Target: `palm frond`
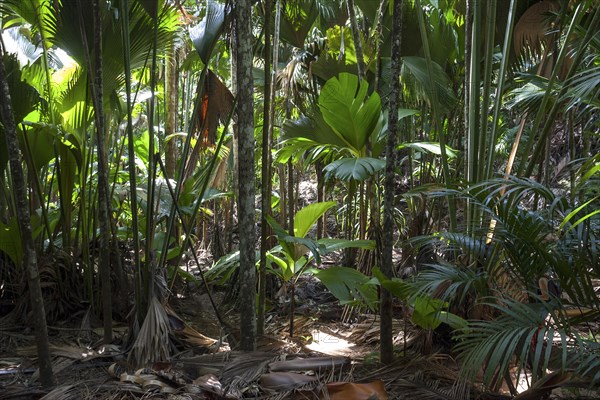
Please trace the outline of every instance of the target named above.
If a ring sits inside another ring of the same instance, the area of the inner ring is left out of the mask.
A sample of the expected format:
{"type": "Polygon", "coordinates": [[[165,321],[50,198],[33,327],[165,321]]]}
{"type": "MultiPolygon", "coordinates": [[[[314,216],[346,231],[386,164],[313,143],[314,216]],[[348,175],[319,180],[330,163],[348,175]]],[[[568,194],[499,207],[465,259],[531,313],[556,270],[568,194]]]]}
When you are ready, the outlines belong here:
{"type": "Polygon", "coordinates": [[[573,109],[583,105],[587,108],[586,113],[600,108],[600,66],[587,68],[570,78],[565,84],[567,88],[562,100],[568,100],[567,109],[573,109]]]}
{"type": "Polygon", "coordinates": [[[435,298],[439,298],[450,303],[464,304],[468,294],[479,295],[484,295],[487,291],[487,286],[486,275],[482,272],[478,272],[474,269],[458,268],[448,264],[429,265],[429,268],[420,273],[414,282],[413,287],[418,288],[416,294],[424,293],[435,298]]]}
{"type": "Polygon", "coordinates": [[[456,349],[464,366],[463,370],[467,377],[473,378],[483,368],[483,380],[486,385],[492,384],[496,376],[504,376],[510,365],[515,355],[522,370],[528,367],[528,363],[532,364],[533,380],[540,379],[540,372],[548,369],[552,347],[552,339],[556,336],[560,337],[560,344],[558,348],[562,353],[560,368],[563,370],[567,368],[566,361],[568,334],[564,327],[551,325],[546,320],[546,316],[549,310],[542,304],[525,304],[505,298],[503,306],[493,303],[488,304],[503,313],[498,319],[487,321],[470,321],[468,327],[462,330],[457,336],[458,343],[456,349]],[[549,338],[550,342],[546,343],[545,338],[549,338]]]}
{"type": "Polygon", "coordinates": [[[440,65],[433,61],[433,79],[430,78],[425,59],[420,57],[412,56],[404,56],[403,60],[401,76],[402,81],[409,85],[412,84],[417,90],[411,92],[416,93],[431,104],[433,98],[437,98],[440,104],[441,109],[445,112],[449,112],[455,107],[457,100],[452,88],[452,82],[440,65]]]}
{"type": "Polygon", "coordinates": [[[169,319],[166,311],[164,307],[157,298],[153,296],[148,307],[148,311],[141,328],[136,338],[129,356],[130,363],[137,366],[141,367],[145,366],[149,363],[157,361],[166,361],[170,359],[170,340],[169,336],[170,330],[169,319]]]}

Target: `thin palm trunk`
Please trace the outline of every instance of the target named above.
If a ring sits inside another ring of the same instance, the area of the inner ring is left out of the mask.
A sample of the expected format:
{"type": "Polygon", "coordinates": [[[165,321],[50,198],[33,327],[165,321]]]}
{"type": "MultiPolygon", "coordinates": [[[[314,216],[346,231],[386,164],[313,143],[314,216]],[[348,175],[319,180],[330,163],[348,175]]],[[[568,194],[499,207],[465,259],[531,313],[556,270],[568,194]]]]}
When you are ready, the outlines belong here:
{"type": "MultiPolygon", "coordinates": [[[[446,147],[447,141],[446,132],[444,128],[437,91],[433,89],[431,90],[433,119],[432,128],[437,130],[440,147],[440,155],[442,170],[442,175],[447,185],[451,182],[450,169],[446,147]]],[[[423,9],[420,0],[415,0],[414,8],[418,18],[420,34],[423,44],[423,49],[427,65],[428,75],[433,83],[433,63],[429,46],[428,36],[423,14],[423,9]]],[[[450,222],[450,228],[453,232],[457,227],[456,206],[454,200],[448,196],[448,211],[450,222]]]]}
{"type": "Polygon", "coordinates": [[[4,47],[0,45],[0,99],[0,117],[2,121],[9,160],[10,170],[12,180],[16,211],[23,251],[23,267],[27,271],[29,291],[35,329],[39,368],[40,372],[40,381],[46,388],[55,384],[50,354],[45,309],[42,294],[36,254],[34,244],[27,195],[27,188],[21,163],[21,156],[14,117],[4,64],[2,60],[4,56],[4,47]]]}
{"type": "MultiPolygon", "coordinates": [[[[165,73],[165,92],[166,104],[165,127],[165,136],[174,134],[177,130],[176,124],[178,111],[177,107],[178,101],[178,79],[177,56],[177,52],[174,41],[169,48],[167,55],[165,73]]],[[[172,138],[165,143],[165,169],[166,177],[172,179],[175,175],[177,156],[177,147],[175,138],[172,138]]]]}
{"type": "Polygon", "coordinates": [[[237,40],[237,93],[238,155],[239,159],[238,172],[239,176],[238,219],[240,243],[240,309],[241,349],[245,351],[253,351],[256,346],[256,298],[255,235],[254,212],[255,208],[254,135],[253,91],[252,62],[253,53],[252,38],[252,17],[251,12],[252,4],[251,0],[238,0],[235,5],[235,20],[237,40]]]}
{"type": "MultiPolygon", "coordinates": [[[[401,64],[400,57],[402,45],[402,27],[403,23],[402,0],[394,0],[392,36],[391,88],[388,123],[389,130],[386,145],[386,162],[384,187],[385,191],[384,204],[384,211],[382,271],[387,277],[393,277],[393,257],[392,259],[394,226],[393,217],[395,184],[394,183],[396,158],[396,137],[398,133],[398,110],[401,99],[401,91],[399,79],[401,64]]],[[[380,302],[380,358],[382,363],[389,364],[394,361],[393,346],[392,307],[392,295],[385,289],[381,287],[380,302]]]]}
{"type": "Polygon", "coordinates": [[[143,274],[141,269],[140,256],[139,227],[138,218],[137,186],[133,126],[132,118],[133,106],[131,95],[132,91],[131,84],[130,53],[129,22],[129,4],[128,0],[124,0],[121,4],[121,13],[123,49],[123,54],[124,60],[127,121],[126,131],[128,142],[128,166],[130,190],[130,204],[132,219],[132,230],[133,254],[135,281],[135,301],[137,317],[138,322],[141,324],[145,317],[148,305],[147,298],[145,298],[143,290],[143,274]]]}
{"type": "Polygon", "coordinates": [[[97,0],[92,3],[94,31],[93,38],[93,47],[94,61],[89,58],[90,50],[85,31],[81,0],[77,3],[81,36],[85,51],[89,80],[93,83],[90,87],[93,106],[96,132],[97,173],[98,215],[100,233],[99,248],[99,265],[104,333],[104,343],[112,343],[112,298],[110,254],[110,206],[108,186],[108,166],[104,107],[102,95],[103,90],[102,23],[101,11],[97,0]]]}
{"type": "Polygon", "coordinates": [[[153,255],[153,241],[155,229],[154,220],[156,174],[157,170],[155,158],[155,151],[154,140],[155,134],[154,130],[155,122],[155,92],[157,69],[157,47],[158,25],[158,16],[156,12],[152,17],[154,22],[153,37],[152,56],[150,72],[150,88],[151,96],[149,100],[148,131],[149,135],[148,148],[148,171],[147,198],[145,214],[146,214],[145,251],[145,266],[144,271],[146,272],[145,287],[145,291],[148,297],[148,303],[150,303],[150,299],[154,294],[154,284],[157,261],[153,255]]]}
{"type": "Polygon", "coordinates": [[[271,147],[269,131],[271,124],[271,108],[272,94],[271,87],[272,83],[271,70],[271,28],[272,0],[266,0],[264,4],[264,36],[265,40],[264,53],[265,58],[264,71],[265,86],[264,91],[263,123],[262,136],[262,150],[261,159],[262,163],[261,176],[261,231],[260,254],[259,279],[259,293],[257,319],[257,334],[262,335],[264,331],[265,308],[266,298],[266,255],[268,248],[269,225],[267,221],[267,217],[271,212],[271,176],[270,157],[271,147]]]}
{"type": "Polygon", "coordinates": [[[94,26],[94,63],[95,79],[92,96],[95,110],[96,136],[98,163],[98,202],[100,233],[100,263],[99,267],[101,276],[104,336],[104,343],[112,343],[112,300],[110,254],[110,201],[108,195],[108,162],[106,150],[106,140],[105,121],[102,96],[103,91],[102,68],[102,27],[101,11],[99,5],[99,0],[93,0],[94,26]]]}

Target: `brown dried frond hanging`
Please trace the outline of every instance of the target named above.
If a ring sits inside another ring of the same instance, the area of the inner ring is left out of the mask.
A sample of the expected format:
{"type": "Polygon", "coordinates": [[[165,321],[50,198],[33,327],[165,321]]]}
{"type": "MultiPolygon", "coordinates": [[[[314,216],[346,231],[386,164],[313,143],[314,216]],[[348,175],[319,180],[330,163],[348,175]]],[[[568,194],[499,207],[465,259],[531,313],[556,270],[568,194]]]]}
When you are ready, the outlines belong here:
{"type": "Polygon", "coordinates": [[[200,88],[196,98],[199,103],[197,112],[195,118],[192,122],[192,133],[197,139],[189,159],[186,166],[185,177],[191,176],[198,163],[200,156],[200,149],[215,145],[217,128],[220,123],[225,124],[227,119],[230,114],[233,107],[234,97],[232,93],[216,74],[209,69],[207,73],[204,85],[200,88]]]}

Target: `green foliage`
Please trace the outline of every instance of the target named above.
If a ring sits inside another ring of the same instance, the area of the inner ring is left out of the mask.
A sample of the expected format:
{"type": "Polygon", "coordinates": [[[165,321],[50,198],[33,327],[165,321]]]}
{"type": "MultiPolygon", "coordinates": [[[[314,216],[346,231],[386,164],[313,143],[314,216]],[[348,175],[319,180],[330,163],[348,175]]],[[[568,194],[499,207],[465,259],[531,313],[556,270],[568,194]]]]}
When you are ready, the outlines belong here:
{"type": "Polygon", "coordinates": [[[363,181],[375,175],[385,167],[385,161],[383,160],[369,157],[363,157],[359,158],[343,158],[332,162],[326,166],[324,170],[326,174],[325,177],[328,179],[334,177],[342,181],[351,181],[349,180],[363,181]]]}
{"type": "Polygon", "coordinates": [[[321,270],[315,271],[315,275],[342,304],[355,305],[365,305],[372,310],[375,310],[378,299],[376,286],[369,276],[365,275],[353,268],[336,266],[321,270]]]}
{"type": "Polygon", "coordinates": [[[467,321],[453,313],[443,310],[448,307],[448,303],[442,301],[438,299],[431,298],[427,296],[419,296],[415,298],[413,305],[413,312],[411,316],[411,321],[416,325],[424,329],[435,329],[443,323],[447,323],[452,329],[464,329],[467,325],[467,321]]]}
{"type": "MultiPolygon", "coordinates": [[[[408,148],[412,149],[417,152],[430,153],[436,155],[441,155],[441,149],[439,143],[429,142],[414,142],[412,143],[405,143],[398,145],[398,149],[408,148]]],[[[457,151],[446,145],[446,153],[450,159],[458,156],[458,152],[457,151]]]]}
{"type": "Polygon", "coordinates": [[[294,217],[294,236],[300,238],[304,238],[315,223],[325,212],[335,206],[336,202],[324,202],[320,203],[314,203],[308,205],[297,212],[294,217]]]}
{"type": "Polygon", "coordinates": [[[427,67],[427,60],[421,57],[411,56],[403,56],[402,73],[402,79],[408,82],[412,82],[416,88],[421,89],[416,92],[424,97],[431,105],[436,98],[443,113],[448,113],[453,110],[456,105],[457,101],[456,97],[452,89],[452,82],[448,76],[439,64],[432,62],[432,77],[430,77],[427,67]]]}
{"type": "Polygon", "coordinates": [[[18,222],[15,216],[8,221],[8,225],[0,222],[0,250],[8,255],[15,265],[19,266],[22,265],[23,250],[18,222]]]}
{"type": "Polygon", "coordinates": [[[368,83],[364,80],[359,84],[358,76],[345,73],[341,73],[339,77],[330,79],[324,86],[319,97],[319,107],[326,122],[357,156],[361,156],[368,140],[374,134],[379,134],[378,128],[381,114],[381,103],[378,93],[372,93],[367,99],[368,83]]]}
{"type": "MultiPolygon", "coordinates": [[[[514,355],[517,355],[522,368],[526,367],[526,362],[531,361],[534,380],[539,379],[541,371],[545,371],[548,367],[553,346],[546,344],[545,337],[554,338],[557,334],[560,338],[561,364],[560,369],[565,371],[568,348],[567,343],[568,337],[564,326],[554,326],[544,321],[548,312],[541,304],[526,304],[510,299],[504,299],[504,305],[488,304],[502,312],[497,319],[486,321],[470,321],[457,337],[458,342],[456,349],[461,355],[464,367],[464,372],[471,377],[478,373],[480,368],[484,365],[484,383],[491,384],[497,371],[506,371],[514,355]]],[[[563,323],[555,316],[555,321],[559,324],[563,323]]]]}

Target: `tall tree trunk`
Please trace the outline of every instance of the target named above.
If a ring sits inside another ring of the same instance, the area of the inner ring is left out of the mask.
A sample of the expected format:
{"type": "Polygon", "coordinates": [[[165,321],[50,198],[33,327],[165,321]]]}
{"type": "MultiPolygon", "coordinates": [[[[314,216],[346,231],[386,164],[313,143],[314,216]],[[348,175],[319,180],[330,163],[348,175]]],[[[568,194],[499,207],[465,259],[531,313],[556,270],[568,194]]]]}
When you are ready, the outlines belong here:
{"type": "Polygon", "coordinates": [[[104,332],[104,343],[112,343],[112,301],[111,268],[111,221],[108,178],[108,162],[104,111],[103,106],[102,33],[101,11],[98,0],[92,1],[94,30],[93,39],[93,46],[94,61],[89,58],[90,51],[84,26],[83,11],[83,4],[81,0],[77,4],[82,42],[85,50],[89,81],[93,83],[90,87],[94,111],[96,134],[97,171],[98,205],[98,216],[100,232],[99,249],[99,270],[100,274],[104,332]]]}
{"type": "MultiPolygon", "coordinates": [[[[321,160],[317,160],[315,163],[315,171],[317,182],[317,202],[324,202],[324,183],[323,170],[323,164],[321,160]]],[[[324,215],[320,217],[317,221],[317,231],[316,233],[317,241],[325,236],[326,212],[324,215]]]]}
{"type": "Polygon", "coordinates": [[[128,140],[128,168],[130,191],[130,206],[132,214],[132,226],[133,258],[135,281],[135,304],[137,321],[141,325],[146,316],[149,304],[147,295],[144,291],[144,285],[143,283],[145,275],[141,268],[140,257],[140,248],[138,214],[137,184],[133,127],[132,115],[133,105],[131,96],[132,90],[131,86],[130,51],[131,44],[129,34],[129,2],[125,0],[120,3],[121,23],[123,47],[123,61],[125,73],[125,84],[127,119],[126,131],[128,140]]]}
{"type": "Polygon", "coordinates": [[[99,267],[101,278],[104,337],[104,343],[112,343],[112,294],[110,277],[111,273],[110,258],[110,207],[108,184],[108,164],[106,142],[105,120],[103,107],[102,52],[102,30],[101,11],[99,5],[99,0],[93,0],[94,26],[94,82],[92,94],[95,112],[95,120],[97,135],[96,139],[98,163],[98,192],[99,200],[98,204],[100,232],[100,263],[99,267]]]}
{"type": "MultiPolygon", "coordinates": [[[[166,97],[166,105],[165,136],[174,134],[177,130],[177,126],[178,84],[177,50],[176,50],[174,40],[167,51],[165,79],[166,97]]],[[[177,141],[172,137],[165,145],[165,171],[168,178],[174,178],[175,174],[177,157],[177,141]]]]}
{"type": "Polygon", "coordinates": [[[4,47],[0,45],[0,100],[0,116],[4,129],[4,134],[8,152],[9,162],[14,194],[17,217],[23,250],[23,267],[28,273],[28,284],[35,328],[40,376],[40,381],[46,388],[55,384],[50,355],[45,310],[41,289],[39,273],[37,265],[37,257],[34,246],[27,196],[27,189],[21,162],[21,154],[18,141],[15,122],[3,59],[4,55],[4,47]]]}
{"type": "Polygon", "coordinates": [[[245,351],[253,351],[256,346],[256,293],[255,284],[256,280],[255,253],[255,211],[254,134],[253,85],[252,67],[253,49],[252,45],[251,12],[252,4],[250,0],[237,0],[235,20],[237,39],[237,95],[238,101],[237,106],[239,174],[238,220],[240,243],[240,275],[241,349],[245,351]]]}
{"type": "MultiPolygon", "coordinates": [[[[394,225],[393,220],[394,198],[395,157],[396,137],[398,133],[398,117],[397,110],[400,102],[401,90],[399,81],[400,69],[400,59],[402,40],[402,0],[394,0],[393,16],[391,66],[391,91],[389,103],[389,131],[386,146],[386,172],[384,186],[385,191],[384,200],[383,254],[382,259],[382,273],[391,278],[393,274],[393,258],[392,260],[394,225]]],[[[380,358],[382,363],[388,364],[394,361],[393,347],[392,316],[392,298],[390,293],[381,287],[380,308],[380,358]]]]}
{"type": "Polygon", "coordinates": [[[270,157],[271,147],[269,131],[271,124],[271,58],[271,26],[272,4],[272,0],[265,0],[264,5],[264,36],[265,40],[264,53],[265,60],[264,69],[264,78],[265,82],[264,93],[262,141],[262,150],[261,159],[262,163],[261,176],[261,230],[259,278],[259,290],[257,325],[257,334],[261,336],[264,332],[265,309],[266,297],[266,253],[268,249],[269,225],[267,221],[267,217],[271,212],[271,174],[270,157]]]}

